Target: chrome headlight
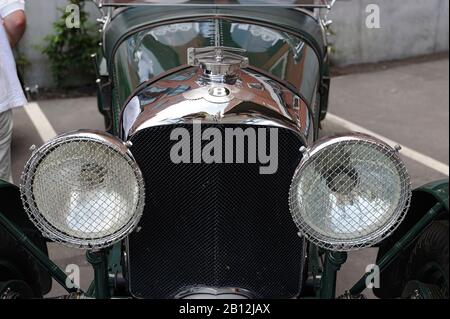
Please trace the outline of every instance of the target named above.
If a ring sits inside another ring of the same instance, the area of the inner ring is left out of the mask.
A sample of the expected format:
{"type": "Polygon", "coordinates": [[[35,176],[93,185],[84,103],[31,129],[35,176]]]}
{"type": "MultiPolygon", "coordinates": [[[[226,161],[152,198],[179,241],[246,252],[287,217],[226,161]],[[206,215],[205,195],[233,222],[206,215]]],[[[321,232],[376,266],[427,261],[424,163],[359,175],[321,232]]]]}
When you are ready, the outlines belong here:
{"type": "Polygon", "coordinates": [[[144,185],[141,173],[131,154],[121,141],[106,133],[87,131],[79,131],[62,135],[51,140],[35,151],[26,166],[22,176],[21,193],[24,206],[30,218],[46,237],[73,247],[86,248],[96,248],[108,246],[124,238],[135,228],[142,214],[144,202],[144,185]]]}
{"type": "Polygon", "coordinates": [[[371,246],[391,234],[402,221],[409,206],[411,193],[409,176],[403,163],[398,156],[398,152],[381,141],[363,134],[324,139],[304,151],[304,156],[295,173],[290,191],[290,207],[293,218],[301,233],[315,244],[330,250],[346,251],[371,246]]]}

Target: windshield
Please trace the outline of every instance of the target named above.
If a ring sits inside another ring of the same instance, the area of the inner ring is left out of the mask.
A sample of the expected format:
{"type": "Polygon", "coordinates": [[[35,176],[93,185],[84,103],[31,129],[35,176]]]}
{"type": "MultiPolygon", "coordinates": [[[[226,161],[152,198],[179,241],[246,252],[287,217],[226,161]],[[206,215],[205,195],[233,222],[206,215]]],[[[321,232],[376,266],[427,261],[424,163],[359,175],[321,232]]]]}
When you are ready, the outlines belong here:
{"type": "Polygon", "coordinates": [[[219,6],[242,5],[253,6],[274,6],[297,7],[305,7],[328,8],[333,4],[334,0],[93,0],[98,4],[104,6],[113,6],[156,5],[193,5],[208,6],[212,5],[219,6]]]}
{"type": "Polygon", "coordinates": [[[277,30],[252,24],[239,23],[224,19],[209,19],[202,21],[170,24],[149,29],[138,32],[129,37],[119,46],[114,59],[115,67],[115,78],[119,99],[122,102],[142,83],[164,72],[179,66],[187,64],[187,52],[190,47],[198,48],[212,46],[224,46],[245,49],[251,66],[261,69],[272,74],[278,78],[288,82],[299,90],[308,102],[311,102],[319,71],[319,62],[314,50],[299,38],[277,30]]]}

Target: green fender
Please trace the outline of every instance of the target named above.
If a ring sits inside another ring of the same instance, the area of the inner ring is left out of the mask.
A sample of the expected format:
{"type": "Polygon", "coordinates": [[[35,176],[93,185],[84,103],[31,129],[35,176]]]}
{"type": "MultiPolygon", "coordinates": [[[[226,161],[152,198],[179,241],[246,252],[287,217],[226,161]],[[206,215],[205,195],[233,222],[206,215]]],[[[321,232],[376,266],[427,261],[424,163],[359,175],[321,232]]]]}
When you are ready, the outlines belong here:
{"type": "Polygon", "coordinates": [[[20,192],[18,187],[14,185],[0,179],[0,211],[12,222],[21,229],[34,230],[35,228],[29,219],[23,208],[20,196],[20,192]]]}
{"type": "MultiPolygon", "coordinates": [[[[380,244],[376,262],[387,252],[391,249],[400,238],[404,236],[436,203],[441,203],[444,208],[441,213],[437,216],[435,220],[449,220],[449,179],[435,181],[420,187],[413,190],[412,195],[411,204],[405,219],[394,233],[380,244]]],[[[378,298],[395,298],[400,295],[403,288],[399,278],[402,278],[401,273],[405,271],[408,261],[410,252],[413,247],[409,246],[398,255],[394,262],[383,271],[380,276],[380,288],[374,288],[373,291],[378,298]],[[389,287],[389,289],[383,289],[383,287],[389,287]]]]}
{"type": "Polygon", "coordinates": [[[448,219],[449,217],[448,211],[449,199],[449,179],[444,180],[438,180],[417,188],[413,190],[412,194],[411,203],[408,211],[404,220],[395,232],[382,243],[382,245],[395,243],[400,238],[430,210],[433,206],[439,202],[443,205],[444,208],[441,213],[437,217],[437,219],[448,219]]]}
{"type": "Polygon", "coordinates": [[[449,179],[444,179],[446,180],[441,180],[430,183],[418,188],[414,191],[413,196],[417,196],[424,197],[424,199],[433,202],[432,206],[433,205],[438,202],[439,202],[445,207],[447,214],[446,220],[448,218],[449,204],[449,179]]]}
{"type": "MultiPolygon", "coordinates": [[[[42,236],[40,232],[29,219],[22,205],[19,188],[16,186],[0,179],[0,212],[11,222],[18,228],[43,252],[48,256],[48,252],[46,244],[47,240],[42,236]]],[[[36,266],[29,269],[37,269],[39,270],[36,276],[39,276],[39,280],[42,288],[42,294],[49,292],[51,288],[51,278],[47,271],[37,264],[36,266]]],[[[2,256],[0,256],[0,263],[3,265],[9,261],[2,260],[2,256]]],[[[6,231],[0,226],[0,233],[1,233],[6,231]]],[[[34,258],[30,256],[30,262],[34,258]]]]}

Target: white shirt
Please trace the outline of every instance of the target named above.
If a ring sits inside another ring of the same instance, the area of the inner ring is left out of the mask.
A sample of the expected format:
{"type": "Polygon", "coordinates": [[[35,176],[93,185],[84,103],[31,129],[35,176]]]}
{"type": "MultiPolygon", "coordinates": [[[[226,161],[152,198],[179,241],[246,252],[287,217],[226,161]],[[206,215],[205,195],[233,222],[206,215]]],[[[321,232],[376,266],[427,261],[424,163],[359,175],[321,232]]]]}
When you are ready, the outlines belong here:
{"type": "MultiPolygon", "coordinates": [[[[0,112],[3,112],[15,107],[24,106],[27,102],[22,89],[22,88],[18,79],[16,67],[11,47],[10,46],[6,32],[3,25],[3,21],[0,21],[0,112]]],[[[0,0],[0,20],[17,10],[24,10],[24,0],[0,0]]]]}
{"type": "Polygon", "coordinates": [[[25,5],[25,1],[23,0],[0,0],[0,17],[5,17],[14,12],[18,10],[24,10],[25,5]]]}

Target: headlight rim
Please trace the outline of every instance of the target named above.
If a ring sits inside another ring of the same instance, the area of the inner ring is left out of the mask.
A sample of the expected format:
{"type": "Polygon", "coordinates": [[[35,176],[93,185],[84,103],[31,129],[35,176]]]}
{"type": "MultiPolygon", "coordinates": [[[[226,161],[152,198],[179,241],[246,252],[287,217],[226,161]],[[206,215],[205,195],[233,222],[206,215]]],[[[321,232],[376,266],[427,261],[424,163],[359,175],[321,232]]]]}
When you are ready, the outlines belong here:
{"type": "Polygon", "coordinates": [[[289,194],[289,206],[294,222],[299,230],[299,235],[303,236],[313,243],[325,249],[336,251],[353,251],[373,246],[391,235],[394,230],[402,223],[410,206],[411,200],[411,183],[409,174],[405,164],[398,155],[398,151],[385,142],[373,136],[367,134],[356,132],[323,137],[309,147],[302,150],[303,156],[299,164],[294,173],[291,183],[289,194]],[[295,218],[294,215],[301,216],[297,195],[297,191],[301,176],[301,172],[307,168],[320,153],[324,149],[335,144],[343,142],[360,142],[362,141],[380,147],[388,153],[390,158],[394,160],[397,172],[401,171],[406,178],[401,180],[401,193],[395,211],[382,226],[367,235],[363,235],[352,239],[343,239],[327,237],[315,230],[304,221],[299,224],[299,218],[295,218]]]}
{"type": "Polygon", "coordinates": [[[76,130],[59,135],[46,142],[33,152],[26,164],[21,176],[20,191],[22,202],[25,210],[29,218],[42,234],[45,237],[53,241],[73,248],[88,249],[99,249],[108,247],[122,240],[130,234],[137,226],[142,216],[145,202],[145,185],[142,173],[130,150],[121,140],[110,134],[102,131],[94,130],[76,130]],[[124,158],[133,171],[138,187],[137,202],[133,213],[125,224],[113,233],[106,236],[91,238],[83,238],[67,234],[50,223],[44,215],[38,209],[33,192],[33,185],[36,171],[40,163],[46,156],[59,147],[72,142],[91,142],[104,145],[124,158]]]}

